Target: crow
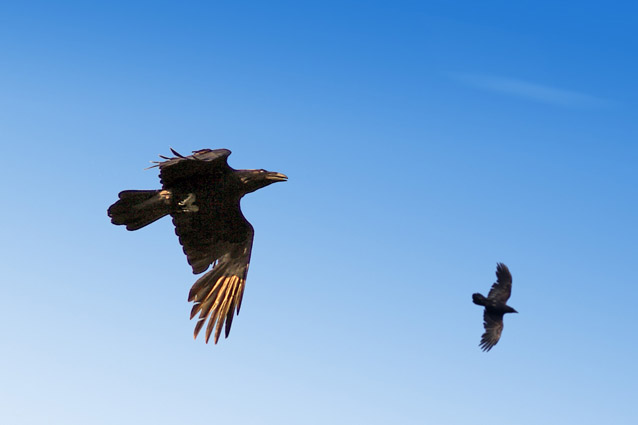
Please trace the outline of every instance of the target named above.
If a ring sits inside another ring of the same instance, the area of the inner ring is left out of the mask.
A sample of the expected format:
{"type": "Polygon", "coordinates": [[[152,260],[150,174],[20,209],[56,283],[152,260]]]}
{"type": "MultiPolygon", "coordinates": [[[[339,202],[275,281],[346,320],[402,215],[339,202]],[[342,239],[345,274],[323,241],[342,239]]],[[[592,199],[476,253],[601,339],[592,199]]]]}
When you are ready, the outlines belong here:
{"type": "Polygon", "coordinates": [[[194,303],[191,312],[191,318],[200,313],[194,331],[195,339],[208,319],[205,338],[207,344],[214,328],[214,343],[218,342],[222,327],[226,327],[224,336],[228,337],[235,311],[239,314],[253,244],[254,230],[251,224],[245,219],[240,208],[240,201],[243,196],[273,183],[288,180],[286,175],[261,169],[257,170],[235,170],[226,163],[231,152],[226,149],[204,149],[195,151],[189,156],[183,156],[170,148],[175,157],[160,156],[164,161],[153,161],[159,169],[162,189],[154,190],[126,190],[119,193],[119,200],[109,207],[107,213],[114,225],[125,225],[127,230],[135,231],[167,215],[171,216],[180,243],[194,274],[200,274],[212,266],[211,270],[199,278],[190,290],[188,301],[194,303]]]}
{"type": "Polygon", "coordinates": [[[504,326],[503,321],[503,317],[505,313],[519,313],[505,303],[511,296],[512,278],[511,273],[506,265],[498,262],[496,272],[497,280],[492,286],[487,298],[479,293],[474,293],[471,298],[475,304],[485,307],[484,312],[484,323],[485,333],[482,335],[480,345],[483,351],[489,351],[499,341],[504,326]]]}

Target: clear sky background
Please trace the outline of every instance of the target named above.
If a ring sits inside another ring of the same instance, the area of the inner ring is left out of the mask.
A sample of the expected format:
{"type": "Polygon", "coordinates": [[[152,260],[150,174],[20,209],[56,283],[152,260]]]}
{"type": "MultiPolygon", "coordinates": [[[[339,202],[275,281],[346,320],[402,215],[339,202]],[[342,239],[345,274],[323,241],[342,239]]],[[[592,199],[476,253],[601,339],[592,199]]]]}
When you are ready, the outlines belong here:
{"type": "Polygon", "coordinates": [[[630,425],[638,418],[637,200],[638,124],[638,8],[634,2],[491,1],[361,2],[323,0],[250,2],[5,2],[0,5],[0,140],[2,144],[2,218],[0,322],[0,424],[389,424],[482,425],[498,421],[511,424],[630,425]],[[105,211],[120,190],[158,188],[157,171],[143,169],[171,147],[183,153],[202,148],[227,148],[233,151],[228,163],[235,168],[262,168],[286,173],[291,179],[247,196],[241,206],[257,233],[243,305],[229,338],[215,346],[193,338],[187,293],[194,280],[168,218],[135,233],[111,225],[105,211]],[[489,291],[497,261],[508,264],[515,280],[510,304],[521,313],[506,316],[503,338],[490,353],[481,353],[482,309],[471,303],[471,293],[489,291]]]}

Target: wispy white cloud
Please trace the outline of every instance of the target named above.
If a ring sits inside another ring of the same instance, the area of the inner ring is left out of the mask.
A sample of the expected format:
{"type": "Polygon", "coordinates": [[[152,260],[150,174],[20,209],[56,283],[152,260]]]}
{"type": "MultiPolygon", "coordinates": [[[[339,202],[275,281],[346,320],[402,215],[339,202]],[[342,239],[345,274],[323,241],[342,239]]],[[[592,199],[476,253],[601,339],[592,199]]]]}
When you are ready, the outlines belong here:
{"type": "Polygon", "coordinates": [[[597,107],[609,105],[609,101],[590,95],[578,92],[560,89],[517,79],[495,76],[489,76],[469,74],[456,74],[451,74],[453,78],[466,84],[478,88],[498,92],[531,100],[557,105],[573,107],[597,107]]]}

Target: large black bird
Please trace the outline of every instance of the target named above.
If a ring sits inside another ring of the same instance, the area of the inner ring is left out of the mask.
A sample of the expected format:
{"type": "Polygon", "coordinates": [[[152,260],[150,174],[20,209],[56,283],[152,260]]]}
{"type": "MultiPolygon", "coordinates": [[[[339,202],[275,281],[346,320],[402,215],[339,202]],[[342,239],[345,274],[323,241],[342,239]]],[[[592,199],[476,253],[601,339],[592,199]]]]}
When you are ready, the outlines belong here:
{"type": "Polygon", "coordinates": [[[253,227],[244,217],[240,208],[240,200],[244,195],[274,183],[288,180],[284,174],[262,170],[236,170],[228,166],[227,159],[231,152],[225,149],[195,151],[189,156],[183,156],[171,149],[175,157],[159,156],[165,161],[157,161],[153,167],[159,167],[162,190],[127,190],[119,193],[119,199],[107,210],[113,224],[126,226],[126,230],[137,230],[167,215],[172,216],[176,234],[194,274],[202,273],[212,265],[212,269],[197,280],[190,291],[188,299],[194,303],[191,313],[191,318],[200,313],[194,332],[195,339],[208,318],[206,343],[215,327],[214,342],[218,342],[221,330],[225,323],[225,337],[229,334],[235,310],[239,313],[250,259],[254,233],[253,227]]]}
{"type": "Polygon", "coordinates": [[[481,338],[480,347],[485,351],[489,351],[499,341],[504,326],[503,317],[505,313],[518,313],[516,310],[506,304],[511,295],[512,279],[511,273],[506,265],[498,262],[496,272],[497,280],[492,286],[487,298],[479,293],[473,293],[472,298],[474,303],[485,307],[484,312],[484,325],[485,331],[481,338]]]}

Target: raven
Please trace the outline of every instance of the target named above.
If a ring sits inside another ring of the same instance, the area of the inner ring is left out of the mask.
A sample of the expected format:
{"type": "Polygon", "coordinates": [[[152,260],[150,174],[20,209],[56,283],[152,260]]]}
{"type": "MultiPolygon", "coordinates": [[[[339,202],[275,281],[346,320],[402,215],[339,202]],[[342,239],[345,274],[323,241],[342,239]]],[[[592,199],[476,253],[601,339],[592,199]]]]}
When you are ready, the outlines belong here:
{"type": "Polygon", "coordinates": [[[240,200],[244,195],[274,183],[287,180],[287,175],[263,170],[235,170],[226,163],[231,152],[226,149],[206,149],[195,151],[189,156],[183,156],[170,148],[175,157],[159,156],[165,161],[153,161],[160,172],[161,190],[126,190],[119,193],[119,200],[110,206],[107,213],[113,224],[124,225],[131,231],[139,229],[167,215],[171,214],[176,234],[194,274],[202,273],[212,265],[212,269],[197,280],[190,290],[188,301],[194,303],[191,312],[191,318],[200,313],[194,332],[195,339],[208,318],[208,323],[205,334],[207,344],[214,328],[214,343],[218,342],[221,330],[225,323],[225,336],[228,337],[235,311],[239,314],[250,259],[254,233],[253,227],[244,217],[240,208],[240,200]]]}
{"type": "Polygon", "coordinates": [[[497,263],[497,267],[496,272],[497,280],[492,286],[487,298],[479,293],[473,293],[472,298],[474,303],[485,307],[484,312],[484,324],[485,332],[481,338],[480,347],[485,351],[489,351],[500,339],[503,328],[503,317],[505,313],[519,313],[505,303],[511,296],[512,277],[508,267],[502,263],[497,263]]]}

